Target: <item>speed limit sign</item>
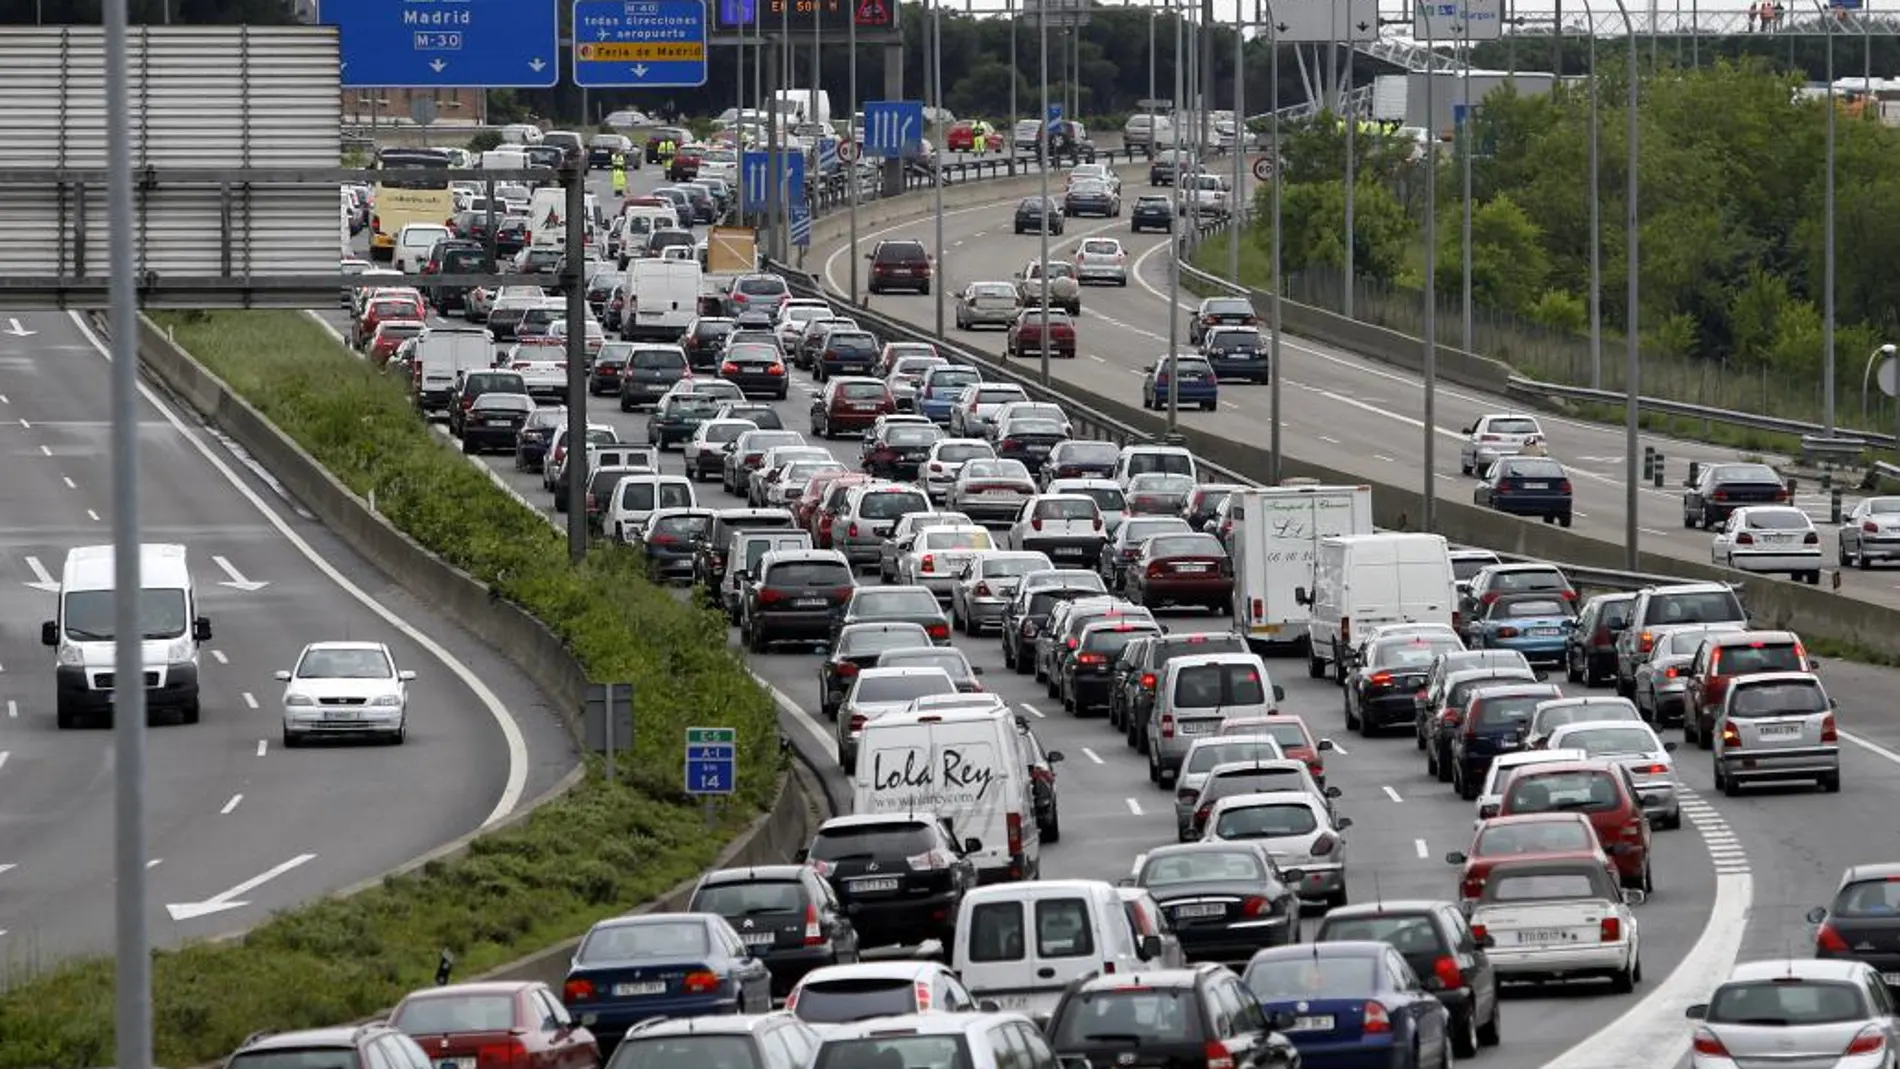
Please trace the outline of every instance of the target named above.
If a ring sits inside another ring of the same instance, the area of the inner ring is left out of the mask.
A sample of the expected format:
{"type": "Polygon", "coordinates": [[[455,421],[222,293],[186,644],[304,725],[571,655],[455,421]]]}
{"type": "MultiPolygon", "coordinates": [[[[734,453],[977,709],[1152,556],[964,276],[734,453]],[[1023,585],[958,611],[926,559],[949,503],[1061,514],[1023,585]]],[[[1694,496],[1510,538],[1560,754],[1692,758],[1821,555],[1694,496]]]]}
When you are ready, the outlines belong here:
{"type": "Polygon", "coordinates": [[[859,146],[857,142],[849,140],[844,140],[839,142],[836,150],[839,160],[845,163],[852,163],[856,161],[859,155],[859,146]]]}
{"type": "Polygon", "coordinates": [[[1273,172],[1273,164],[1271,158],[1266,156],[1260,156],[1255,159],[1252,165],[1252,173],[1256,179],[1263,182],[1270,180],[1273,172]]]}

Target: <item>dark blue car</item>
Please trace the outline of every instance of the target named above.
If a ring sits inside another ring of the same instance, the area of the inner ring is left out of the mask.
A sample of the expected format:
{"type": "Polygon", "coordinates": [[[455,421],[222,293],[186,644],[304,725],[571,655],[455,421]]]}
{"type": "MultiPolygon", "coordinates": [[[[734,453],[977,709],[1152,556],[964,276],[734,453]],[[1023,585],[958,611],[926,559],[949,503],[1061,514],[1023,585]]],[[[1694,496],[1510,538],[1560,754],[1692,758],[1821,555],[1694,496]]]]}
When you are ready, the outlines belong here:
{"type": "Polygon", "coordinates": [[[1571,526],[1573,497],[1572,484],[1563,466],[1556,461],[1542,457],[1509,457],[1498,461],[1484,474],[1474,492],[1474,503],[1510,514],[1542,518],[1547,523],[1555,522],[1564,527],[1571,526]]]}
{"type": "Polygon", "coordinates": [[[1286,1014],[1293,1023],[1280,1031],[1299,1051],[1302,1069],[1449,1069],[1453,1064],[1448,1009],[1429,992],[1402,954],[1385,942],[1341,941],[1264,949],[1253,955],[1242,978],[1267,1014],[1286,1014]]]}
{"type": "Polygon", "coordinates": [[[1478,690],[1469,699],[1462,721],[1451,737],[1451,777],[1455,790],[1466,800],[1476,800],[1497,756],[1522,750],[1530,717],[1538,703],[1562,697],[1561,689],[1552,684],[1505,684],[1478,690]]]}
{"type": "MultiPolygon", "coordinates": [[[[1211,412],[1218,405],[1218,379],[1212,366],[1205,358],[1198,356],[1178,356],[1172,362],[1181,382],[1173,390],[1179,408],[1198,407],[1211,412]]],[[[1144,374],[1142,390],[1144,408],[1159,410],[1168,407],[1170,392],[1170,359],[1165,355],[1157,358],[1144,374]]]]}
{"type": "Polygon", "coordinates": [[[1209,328],[1202,343],[1201,352],[1208,360],[1220,378],[1227,381],[1245,381],[1262,384],[1271,382],[1270,353],[1270,340],[1259,328],[1252,326],[1232,326],[1222,325],[1209,328]]]}
{"type": "Polygon", "coordinates": [[[673,913],[617,917],[597,923],[584,937],[573,958],[564,983],[563,1002],[574,1016],[592,1015],[591,1028],[605,1055],[633,1025],[657,1017],[687,1017],[769,1012],[771,1008],[771,975],[765,964],[747,951],[744,943],[725,918],[713,913],[673,913]]]}

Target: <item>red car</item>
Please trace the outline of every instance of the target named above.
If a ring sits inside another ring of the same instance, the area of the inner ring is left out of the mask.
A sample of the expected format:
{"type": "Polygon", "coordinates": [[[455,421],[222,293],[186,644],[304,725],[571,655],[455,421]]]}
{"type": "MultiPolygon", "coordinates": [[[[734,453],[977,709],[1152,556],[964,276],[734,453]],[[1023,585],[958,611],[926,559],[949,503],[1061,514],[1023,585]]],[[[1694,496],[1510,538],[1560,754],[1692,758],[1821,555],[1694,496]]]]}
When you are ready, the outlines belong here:
{"type": "MultiPolygon", "coordinates": [[[[968,120],[963,120],[952,125],[945,134],[945,144],[948,151],[957,152],[975,152],[975,122],[968,120]]],[[[999,152],[1003,147],[1004,137],[993,129],[985,135],[986,152],[999,152]]]]}
{"type": "MultiPolygon", "coordinates": [[[[1021,312],[1007,330],[1006,356],[1027,357],[1041,352],[1044,347],[1042,339],[1043,310],[1039,308],[1021,312]]],[[[1066,314],[1052,309],[1047,313],[1049,333],[1048,349],[1053,357],[1074,359],[1076,355],[1076,333],[1073,320],[1066,314]]]]}
{"type": "Polygon", "coordinates": [[[426,321],[426,311],[419,296],[402,295],[372,298],[366,305],[362,314],[354,324],[352,344],[359,349],[367,346],[380,322],[393,320],[426,321]]]}
{"type": "Polygon", "coordinates": [[[411,1037],[437,1066],[451,1065],[473,1069],[594,1069],[601,1060],[596,1038],[569,1015],[559,996],[543,983],[529,981],[468,983],[421,989],[406,996],[391,1013],[388,1024],[411,1037]]]}
{"type": "Polygon", "coordinates": [[[847,472],[833,479],[823,490],[824,501],[811,512],[810,528],[816,548],[832,549],[832,531],[834,523],[846,505],[850,490],[855,486],[873,481],[868,474],[847,472]]]}
{"type": "Polygon", "coordinates": [[[1221,736],[1250,735],[1266,735],[1275,738],[1286,758],[1300,760],[1306,764],[1316,783],[1325,787],[1325,767],[1323,752],[1334,749],[1331,739],[1315,739],[1303,719],[1296,715],[1275,715],[1262,717],[1230,717],[1222,722],[1217,734],[1221,736]]]}
{"type": "Polygon", "coordinates": [[[367,357],[379,368],[384,367],[395,354],[404,342],[421,334],[427,325],[419,319],[406,320],[386,320],[379,323],[374,329],[367,348],[367,357]]]}
{"type": "Polygon", "coordinates": [[[1230,610],[1235,580],[1231,561],[1217,537],[1202,533],[1161,534],[1144,542],[1137,560],[1128,571],[1133,600],[1146,607],[1157,609],[1165,605],[1203,605],[1216,614],[1225,614],[1230,610]]]}
{"type": "Polygon", "coordinates": [[[1610,862],[1587,815],[1570,812],[1545,812],[1486,820],[1479,826],[1467,851],[1447,853],[1446,862],[1461,867],[1459,886],[1461,899],[1476,899],[1480,897],[1492,868],[1502,860],[1536,861],[1590,859],[1609,867],[1610,862]]]}
{"type": "Polygon", "coordinates": [[[1585,814],[1596,831],[1600,845],[1610,857],[1624,886],[1649,892],[1652,888],[1650,865],[1651,827],[1639,799],[1632,793],[1627,776],[1618,766],[1600,761],[1574,761],[1531,765],[1513,773],[1500,806],[1500,816],[1566,811],[1585,814]]]}
{"type": "Polygon", "coordinates": [[[879,380],[855,377],[830,379],[825,385],[823,394],[811,402],[810,417],[813,433],[825,439],[830,439],[840,432],[863,431],[869,429],[880,416],[896,413],[895,400],[887,385],[879,380]]]}

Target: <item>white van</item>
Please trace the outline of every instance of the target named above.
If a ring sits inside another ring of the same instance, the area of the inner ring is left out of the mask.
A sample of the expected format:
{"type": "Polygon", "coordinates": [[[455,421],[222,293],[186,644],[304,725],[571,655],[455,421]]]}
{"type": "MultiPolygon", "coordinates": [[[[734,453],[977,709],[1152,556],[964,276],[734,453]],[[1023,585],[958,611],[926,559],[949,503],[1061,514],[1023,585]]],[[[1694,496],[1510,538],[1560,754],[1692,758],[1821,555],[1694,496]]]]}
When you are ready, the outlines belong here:
{"type": "Polygon", "coordinates": [[[519,148],[503,147],[484,151],[479,160],[480,169],[496,171],[526,171],[531,165],[523,151],[519,148]]]}
{"type": "Polygon", "coordinates": [[[531,198],[528,219],[531,248],[560,248],[566,244],[566,190],[557,186],[536,188],[531,198]]]}
{"type": "Polygon", "coordinates": [[[698,313],[702,273],[701,265],[694,259],[675,260],[642,258],[631,263],[628,285],[632,306],[624,315],[622,334],[629,340],[656,339],[670,342],[677,341],[698,313]]]}
{"type": "Polygon", "coordinates": [[[419,274],[430,258],[436,244],[453,236],[452,232],[446,225],[413,223],[402,227],[395,239],[392,252],[393,268],[408,274],[419,274]]]}
{"type": "Polygon", "coordinates": [[[1273,487],[1237,489],[1230,494],[1227,507],[1232,526],[1230,553],[1234,570],[1236,595],[1232,600],[1235,628],[1256,650],[1269,645],[1306,644],[1310,609],[1294,600],[1295,587],[1313,587],[1319,544],[1326,537],[1374,533],[1371,491],[1367,486],[1284,485],[1273,487]]]}
{"type": "Polygon", "coordinates": [[[1161,954],[1159,935],[1137,938],[1115,886],[1105,881],[1076,879],[1010,883],[968,891],[960,904],[951,963],[973,997],[994,1000],[1002,1010],[1034,1014],[1050,1013],[1068,983],[1095,972],[1135,975],[1161,954]]]}
{"type": "Polygon", "coordinates": [[[972,856],[981,883],[1037,878],[1040,872],[1040,838],[1028,770],[1014,716],[1002,709],[891,713],[868,722],[861,733],[854,776],[854,814],[934,812],[949,823],[957,840],[979,839],[983,847],[972,856]]]}
{"type": "Polygon", "coordinates": [[[1174,785],[1186,754],[1196,739],[1219,734],[1223,722],[1230,717],[1260,717],[1276,714],[1284,689],[1273,683],[1262,658],[1254,653],[1231,652],[1177,657],[1166,662],[1155,690],[1155,699],[1145,726],[1151,782],[1174,785]]]}
{"type": "Polygon", "coordinates": [[[1118,457],[1116,467],[1111,476],[1125,491],[1133,477],[1139,474],[1154,473],[1185,475],[1202,482],[1194,457],[1189,450],[1176,446],[1150,445],[1129,445],[1123,447],[1118,457]]]}
{"type": "Polygon", "coordinates": [[[655,510],[666,508],[694,508],[698,506],[693,483],[683,475],[642,474],[623,477],[616,485],[604,519],[604,527],[614,540],[625,543],[637,542],[642,538],[647,520],[655,510]]]}
{"type": "Polygon", "coordinates": [[[492,364],[493,348],[491,334],[483,327],[428,327],[415,341],[414,358],[419,374],[415,396],[416,408],[427,418],[435,413],[446,417],[462,374],[489,368],[492,364]]]}
{"type": "Polygon", "coordinates": [[[1452,626],[1457,603],[1455,577],[1444,537],[1422,533],[1384,533],[1324,538],[1320,544],[1313,587],[1295,590],[1296,600],[1310,608],[1308,670],[1312,678],[1323,678],[1329,670],[1342,683],[1351,666],[1347,659],[1356,634],[1376,625],[1396,623],[1434,623],[1452,626]]]}
{"type": "MultiPolygon", "coordinates": [[[[65,559],[57,599],[57,618],[42,623],[41,643],[56,650],[56,721],[59,729],[76,728],[87,718],[98,717],[110,722],[115,675],[115,552],[112,544],[71,548],[65,559]]],[[[184,544],[145,544],[140,547],[141,615],[144,627],[143,678],[148,714],[162,710],[176,713],[183,723],[197,723],[200,717],[200,649],[212,636],[209,620],[200,616],[184,544]]]]}

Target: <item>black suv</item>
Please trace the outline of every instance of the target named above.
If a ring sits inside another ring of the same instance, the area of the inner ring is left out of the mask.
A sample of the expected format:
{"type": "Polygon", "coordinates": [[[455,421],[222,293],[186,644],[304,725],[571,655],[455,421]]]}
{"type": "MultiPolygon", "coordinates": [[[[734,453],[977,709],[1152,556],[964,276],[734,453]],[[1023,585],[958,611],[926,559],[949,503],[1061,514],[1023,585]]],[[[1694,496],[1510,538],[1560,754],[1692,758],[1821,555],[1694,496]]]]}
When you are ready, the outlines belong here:
{"type": "Polygon", "coordinates": [[[875,666],[884,652],[895,649],[927,648],[934,645],[923,625],[910,622],[866,622],[846,626],[841,631],[818,670],[821,711],[826,718],[836,720],[842,700],[851,687],[852,681],[863,669],[875,666]]]}
{"type": "MultiPolygon", "coordinates": [[[[434,247],[427,261],[423,264],[421,280],[426,282],[432,276],[488,273],[485,249],[479,241],[452,239],[438,242],[434,247]]],[[[425,287],[431,305],[441,313],[465,308],[468,291],[473,287],[466,284],[438,284],[425,287]]]]}
{"type": "Polygon", "coordinates": [[[1175,213],[1172,202],[1166,195],[1143,194],[1138,196],[1130,212],[1132,233],[1140,233],[1150,228],[1166,232],[1172,230],[1175,213]]]}
{"type": "Polygon", "coordinates": [[[808,866],[767,865],[714,871],[702,877],[686,907],[687,912],[719,914],[727,919],[745,944],[771,971],[773,997],[783,999],[805,974],[820,967],[857,961],[858,937],[850,919],[830,885],[808,866]]]}
{"type": "Polygon", "coordinates": [[[224,1065],[233,1069],[265,1069],[286,1065],[341,1065],[376,1066],[385,1069],[434,1069],[434,1064],[413,1038],[381,1021],[355,1026],[344,1026],[281,1032],[260,1032],[247,1037],[224,1065]]]}
{"type": "Polygon", "coordinates": [[[762,569],[756,581],[746,585],[740,624],[742,640],[749,651],[763,653],[776,641],[814,641],[829,638],[832,615],[842,611],[855,586],[855,572],[842,554],[834,550],[777,551],[761,562],[762,569]]]}
{"type": "Polygon", "coordinates": [[[920,240],[881,240],[867,257],[872,262],[868,288],[870,293],[877,294],[894,290],[911,290],[926,295],[930,293],[933,270],[929,256],[920,240]]]}
{"type": "Polygon", "coordinates": [[[1586,602],[1579,614],[1576,627],[1566,636],[1564,662],[1567,682],[1594,687],[1615,675],[1617,637],[1627,627],[1636,598],[1634,592],[1597,595],[1586,602]]]}
{"type": "Polygon", "coordinates": [[[1019,674],[1030,674],[1034,669],[1035,645],[1038,635],[1059,603],[1081,597],[1100,596],[1102,592],[1098,589],[1077,586],[1040,588],[1026,593],[1020,593],[1004,608],[1000,629],[1005,664],[1019,674]]]}
{"type": "Polygon", "coordinates": [[[526,395],[528,391],[522,375],[515,371],[483,370],[465,373],[458,384],[455,396],[449,408],[449,427],[451,434],[458,438],[463,435],[469,411],[477,398],[487,393],[496,392],[526,395]]]}
{"type": "Polygon", "coordinates": [[[1064,229],[1064,219],[1059,202],[1052,198],[1028,197],[1019,202],[1015,210],[1013,220],[1013,230],[1016,235],[1034,231],[1040,233],[1045,227],[1050,235],[1061,235],[1064,229]]]}
{"type": "Polygon", "coordinates": [[[794,860],[809,865],[828,881],[852,918],[863,946],[916,945],[932,937],[946,946],[954,946],[954,930],[962,898],[977,882],[976,869],[970,855],[982,849],[981,841],[972,838],[958,843],[948,823],[925,814],[835,816],[820,827],[809,848],[799,850],[794,860]]]}
{"type": "Polygon", "coordinates": [[[1367,941],[1387,943],[1402,955],[1430,993],[1449,1010],[1453,1053],[1460,1058],[1476,1056],[1478,1046],[1494,1046],[1500,1042],[1498,980],[1486,951],[1490,938],[1475,936],[1459,909],[1451,903],[1425,900],[1387,900],[1377,903],[1332,908],[1322,920],[1312,942],[1367,941]]]}
{"type": "Polygon", "coordinates": [[[1045,1035],[1058,1056],[1086,1056],[1092,1069],[1125,1069],[1137,1065],[1159,1069],[1183,1069],[1207,1065],[1220,1050],[1219,1063],[1237,1069],[1290,1069],[1300,1063],[1296,1048],[1274,1029],[1275,1022],[1232,971],[1212,962],[1190,968],[1145,970],[1133,973],[1090,974],[1068,984],[1050,1016],[1045,1035]],[[1112,1027],[1105,1022],[1164,1019],[1179,1022],[1164,1032],[1134,1027],[1112,1027]]]}
{"type": "Polygon", "coordinates": [[[1108,716],[1111,727],[1126,732],[1130,746],[1135,744],[1138,730],[1146,726],[1152,708],[1159,679],[1169,661],[1180,657],[1233,652],[1249,652],[1241,635],[1230,631],[1165,634],[1139,637],[1128,644],[1117,661],[1109,698],[1108,716]]]}

